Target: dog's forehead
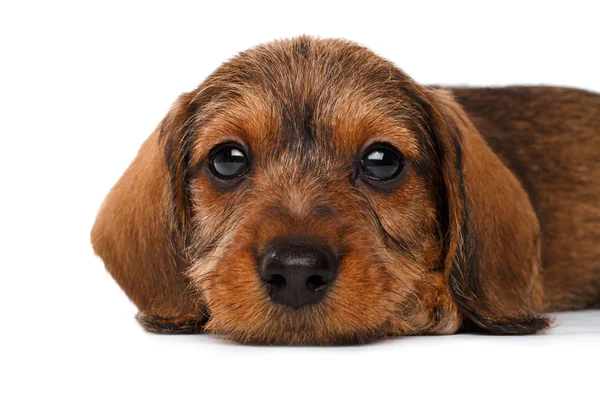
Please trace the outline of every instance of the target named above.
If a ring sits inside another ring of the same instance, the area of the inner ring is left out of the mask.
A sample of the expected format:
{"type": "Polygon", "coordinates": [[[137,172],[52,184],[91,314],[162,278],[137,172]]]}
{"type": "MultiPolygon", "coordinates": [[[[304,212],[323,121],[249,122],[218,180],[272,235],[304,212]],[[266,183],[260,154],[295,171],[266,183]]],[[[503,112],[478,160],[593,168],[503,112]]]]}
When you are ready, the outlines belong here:
{"type": "Polygon", "coordinates": [[[415,131],[416,109],[409,92],[412,81],[392,64],[364,48],[352,43],[339,40],[318,40],[305,37],[258,47],[241,54],[222,66],[200,87],[195,99],[204,100],[203,104],[196,108],[198,124],[196,156],[200,157],[217,144],[227,141],[242,141],[258,155],[286,150],[317,151],[351,156],[371,143],[388,142],[398,147],[407,156],[417,160],[424,149],[415,131]]]}

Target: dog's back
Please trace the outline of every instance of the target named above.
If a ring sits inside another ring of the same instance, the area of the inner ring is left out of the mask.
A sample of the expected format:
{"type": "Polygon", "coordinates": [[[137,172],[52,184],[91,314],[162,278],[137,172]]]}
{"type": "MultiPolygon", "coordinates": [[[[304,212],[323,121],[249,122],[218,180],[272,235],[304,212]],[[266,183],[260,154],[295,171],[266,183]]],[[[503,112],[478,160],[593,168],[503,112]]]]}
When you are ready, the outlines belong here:
{"type": "Polygon", "coordinates": [[[453,88],[453,93],[493,149],[520,180],[527,191],[538,216],[542,232],[542,256],[546,311],[592,307],[600,304],[600,95],[580,90],[554,87],[509,87],[505,88],[453,88]]]}

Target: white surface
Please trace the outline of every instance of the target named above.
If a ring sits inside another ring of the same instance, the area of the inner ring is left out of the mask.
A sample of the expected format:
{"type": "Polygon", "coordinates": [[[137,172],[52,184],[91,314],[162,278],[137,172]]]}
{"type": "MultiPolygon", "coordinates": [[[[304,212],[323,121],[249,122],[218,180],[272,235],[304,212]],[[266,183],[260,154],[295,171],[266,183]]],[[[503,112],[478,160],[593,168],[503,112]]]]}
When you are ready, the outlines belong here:
{"type": "Polygon", "coordinates": [[[92,254],[88,236],[99,203],[179,93],[190,90],[229,56],[259,42],[304,33],[353,39],[370,47],[424,83],[491,85],[515,83],[570,85],[600,91],[599,24],[594,2],[492,4],[483,1],[464,6],[453,0],[435,5],[370,2],[360,4],[301,1],[297,3],[191,3],[71,2],[1,2],[0,6],[0,176],[3,188],[0,198],[0,309],[0,398],[224,398],[232,394],[246,398],[480,398],[598,398],[598,363],[600,359],[600,310],[558,315],[558,326],[547,335],[520,337],[465,336],[402,338],[360,347],[320,348],[280,348],[239,346],[206,336],[159,336],[144,333],[133,319],[135,309],[92,254]]]}

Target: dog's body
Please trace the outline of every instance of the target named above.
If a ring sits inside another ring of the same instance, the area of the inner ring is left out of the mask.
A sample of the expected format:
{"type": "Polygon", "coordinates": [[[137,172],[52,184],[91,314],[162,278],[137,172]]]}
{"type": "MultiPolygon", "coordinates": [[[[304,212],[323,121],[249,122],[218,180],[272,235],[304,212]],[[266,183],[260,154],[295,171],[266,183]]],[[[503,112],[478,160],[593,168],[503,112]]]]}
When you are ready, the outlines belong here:
{"type": "Polygon", "coordinates": [[[600,95],[580,90],[554,87],[510,87],[506,88],[451,88],[452,92],[488,143],[520,181],[526,190],[540,223],[542,242],[542,278],[544,289],[544,310],[548,312],[600,306],[600,95]]]}
{"type": "Polygon", "coordinates": [[[93,246],[117,281],[140,310],[139,320],[148,330],[164,332],[213,332],[244,342],[293,343],[363,342],[386,336],[414,334],[450,334],[466,328],[498,334],[534,333],[546,329],[551,322],[541,312],[592,307],[600,304],[600,156],[600,95],[577,90],[556,88],[442,89],[418,85],[393,65],[352,42],[302,37],[252,48],[222,66],[196,90],[181,96],[104,202],[92,233],[93,246]]]}

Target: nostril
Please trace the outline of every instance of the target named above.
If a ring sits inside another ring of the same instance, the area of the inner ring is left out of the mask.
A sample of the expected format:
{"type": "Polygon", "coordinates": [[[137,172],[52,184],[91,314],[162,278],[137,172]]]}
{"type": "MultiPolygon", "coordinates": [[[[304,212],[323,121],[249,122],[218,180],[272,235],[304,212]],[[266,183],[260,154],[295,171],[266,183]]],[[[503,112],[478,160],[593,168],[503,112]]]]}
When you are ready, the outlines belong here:
{"type": "Polygon", "coordinates": [[[270,277],[266,282],[271,285],[275,288],[279,290],[283,289],[285,288],[287,283],[285,278],[284,276],[279,274],[275,274],[270,277]]]}
{"type": "Polygon", "coordinates": [[[272,243],[262,250],[258,259],[257,272],[264,285],[265,293],[273,303],[286,305],[296,309],[305,305],[319,303],[325,296],[336,276],[338,264],[337,258],[333,252],[328,246],[317,243],[305,243],[303,238],[295,240],[282,239],[272,243]]]}
{"type": "Polygon", "coordinates": [[[312,275],[307,279],[306,284],[307,289],[312,292],[317,292],[324,289],[328,282],[325,281],[322,276],[318,275],[312,275]]]}

